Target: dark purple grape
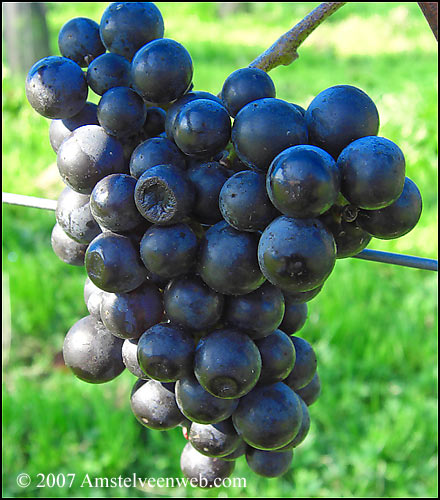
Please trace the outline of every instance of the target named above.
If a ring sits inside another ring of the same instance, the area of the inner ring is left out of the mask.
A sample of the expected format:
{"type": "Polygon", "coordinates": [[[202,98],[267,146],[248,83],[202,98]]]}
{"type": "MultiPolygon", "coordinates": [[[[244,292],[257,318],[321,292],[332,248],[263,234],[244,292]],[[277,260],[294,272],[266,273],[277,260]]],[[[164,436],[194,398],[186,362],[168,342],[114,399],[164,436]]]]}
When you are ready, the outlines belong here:
{"type": "Polygon", "coordinates": [[[259,350],[262,361],[262,367],[260,377],[258,381],[259,384],[270,384],[282,381],[288,376],[294,367],[296,356],[295,350],[287,334],[280,330],[276,330],[271,334],[264,338],[256,340],[255,342],[259,350]]]}
{"type": "Polygon", "coordinates": [[[282,216],[274,220],[264,231],[259,241],[258,252],[259,265],[264,276],[273,284],[290,293],[304,292],[315,289],[324,283],[331,273],[334,267],[336,259],[336,248],[333,236],[318,219],[298,219],[282,216]]]}
{"type": "Polygon", "coordinates": [[[164,292],[164,303],[166,315],[171,321],[180,325],[185,328],[195,330],[203,330],[214,326],[220,320],[223,310],[224,297],[208,287],[198,276],[186,276],[176,278],[170,281],[164,292]]]}
{"type": "Polygon", "coordinates": [[[175,428],[186,419],[177,406],[174,391],[174,384],[170,383],[164,383],[154,380],[138,380],[135,384],[132,391],[130,401],[132,410],[137,420],[143,425],[151,429],[163,431],[175,428]]]}
{"type": "Polygon", "coordinates": [[[256,290],[244,295],[226,297],[224,319],[230,324],[243,330],[253,339],[258,339],[268,336],[278,328],[285,314],[284,298],[282,293],[279,288],[266,281],[256,290]]]}
{"type": "Polygon", "coordinates": [[[284,381],[292,390],[296,391],[304,387],[312,380],[317,368],[317,360],[315,352],[309,342],[297,336],[289,336],[290,339],[295,347],[296,359],[294,367],[290,374],[284,381]]]}
{"type": "Polygon", "coordinates": [[[143,333],[138,342],[138,362],[143,372],[153,379],[165,382],[173,382],[192,373],[194,350],[194,342],[192,336],[184,329],[170,323],[161,323],[151,327],[143,333]]]}
{"type": "Polygon", "coordinates": [[[181,97],[188,89],[191,83],[193,74],[193,67],[191,57],[183,45],[173,40],[165,38],[161,38],[152,41],[146,44],[137,51],[132,60],[131,72],[134,89],[147,101],[155,103],[169,103],[181,97]]]}
{"type": "Polygon", "coordinates": [[[130,292],[126,293],[106,293],[103,297],[100,309],[100,313],[103,323],[112,334],[123,339],[132,339],[139,338],[146,330],[162,320],[164,314],[162,300],[162,296],[157,287],[149,281],[145,281],[141,286],[130,292]]]}
{"type": "Polygon", "coordinates": [[[74,324],[68,332],[64,341],[63,350],[63,355],[65,363],[73,372],[77,377],[86,382],[93,383],[105,383],[117,377],[125,368],[122,359],[122,346],[123,340],[119,339],[114,336],[106,329],[102,323],[91,316],[88,316],[81,319],[74,324]]]}
{"type": "Polygon", "coordinates": [[[229,455],[235,451],[242,442],[242,440],[236,432],[231,419],[228,419],[215,424],[206,424],[192,423],[188,436],[189,441],[195,449],[204,455],[212,457],[223,457],[229,455]]]}
{"type": "Polygon", "coordinates": [[[125,171],[125,165],[122,144],[115,139],[107,135],[101,127],[94,125],[87,125],[77,128],[61,145],[57,154],[57,164],[62,180],[74,191],[84,194],[90,194],[97,183],[108,175],[125,171]]]}
{"type": "Polygon", "coordinates": [[[109,52],[118,54],[125,57],[130,61],[138,50],[146,44],[155,39],[163,37],[164,31],[164,24],[162,16],[158,8],[152,2],[115,2],[108,5],[102,16],[100,24],[100,36],[103,43],[109,52]]]}
{"type": "Polygon", "coordinates": [[[235,468],[235,461],[227,461],[217,457],[209,457],[200,453],[188,442],[182,451],[180,462],[182,473],[193,483],[202,488],[208,488],[221,485],[221,481],[230,476],[235,468]]]}
{"type": "Polygon", "coordinates": [[[406,177],[403,191],[399,198],[390,205],[382,209],[376,210],[360,210],[357,221],[360,227],[376,238],[388,240],[404,236],[415,227],[420,218],[422,210],[422,200],[420,192],[415,183],[406,177]]]}
{"type": "Polygon", "coordinates": [[[63,56],[72,60],[82,67],[87,67],[92,60],[105,52],[105,48],[101,41],[99,31],[99,25],[91,19],[82,17],[76,17],[66,22],[62,27],[58,35],[58,45],[60,52],[63,56]]]}
{"type": "Polygon", "coordinates": [[[307,406],[311,405],[319,398],[321,391],[321,385],[319,376],[317,371],[310,382],[306,385],[300,389],[297,389],[296,392],[303,400],[307,406]]]}
{"type": "Polygon", "coordinates": [[[233,117],[247,104],[262,98],[276,98],[276,93],[275,86],[269,75],[261,69],[248,67],[236,70],[228,76],[223,85],[221,95],[223,101],[230,115],[233,117]]]}
{"type": "Polygon", "coordinates": [[[246,165],[255,167],[266,172],[274,158],[280,153],[289,147],[307,143],[307,130],[305,120],[301,114],[291,103],[275,98],[263,98],[248,104],[241,109],[235,119],[232,130],[232,140],[236,152],[239,157],[246,165]]]}
{"type": "Polygon", "coordinates": [[[85,257],[88,245],[79,243],[68,236],[57,222],[53,228],[51,235],[51,245],[54,252],[62,261],[69,265],[82,266],[84,265],[85,257]]]}
{"type": "Polygon", "coordinates": [[[25,88],[28,101],[34,110],[41,115],[47,118],[54,119],[63,119],[70,118],[79,113],[86,103],[88,92],[88,88],[85,76],[80,66],[73,61],[64,57],[54,56],[50,56],[37,61],[31,68],[27,76],[25,88]]]}
{"type": "Polygon", "coordinates": [[[208,392],[217,397],[228,399],[237,399],[248,393],[257,384],[261,370],[261,357],[258,349],[254,342],[244,333],[238,329],[233,328],[217,329],[201,339],[197,346],[194,361],[194,373],[199,382],[208,392]]]}
{"type": "Polygon", "coordinates": [[[110,232],[105,232],[97,236],[90,244],[86,252],[85,263],[88,276],[93,282],[97,286],[105,291],[115,293],[126,293],[136,289],[147,279],[147,272],[140,259],[139,253],[134,244],[128,237],[110,232]]]}
{"type": "Polygon", "coordinates": [[[198,272],[206,284],[218,292],[228,295],[242,295],[252,292],[261,286],[265,280],[259,267],[257,257],[258,237],[255,233],[241,232],[234,229],[226,221],[221,221],[207,230],[200,246],[198,272]]]}
{"type": "Polygon", "coordinates": [[[238,400],[230,399],[222,399],[214,396],[204,389],[192,374],[176,382],[176,400],[179,408],[184,415],[193,422],[204,424],[211,424],[220,422],[230,417],[237,407],[238,400]]]}
{"type": "Polygon", "coordinates": [[[234,425],[238,433],[250,446],[263,450],[273,450],[286,445],[293,439],[300,429],[302,418],[302,411],[298,396],[284,383],[279,382],[274,384],[257,386],[251,392],[240,398],[238,406],[232,417],[234,425]]]}
{"type": "Polygon", "coordinates": [[[326,89],[319,93],[312,101],[306,111],[305,118],[309,135],[309,143],[325,150],[336,160],[341,151],[353,141],[362,137],[377,135],[379,127],[379,116],[375,104],[367,94],[358,88],[348,85],[338,85],[326,89]]]}

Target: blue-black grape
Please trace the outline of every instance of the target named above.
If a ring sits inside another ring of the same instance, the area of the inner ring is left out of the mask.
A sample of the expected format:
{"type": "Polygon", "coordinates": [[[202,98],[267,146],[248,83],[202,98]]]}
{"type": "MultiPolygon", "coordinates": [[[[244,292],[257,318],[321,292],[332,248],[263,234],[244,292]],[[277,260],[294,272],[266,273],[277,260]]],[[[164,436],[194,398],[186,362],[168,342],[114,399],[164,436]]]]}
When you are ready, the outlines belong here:
{"type": "Polygon", "coordinates": [[[95,59],[89,64],[86,76],[89,87],[97,94],[102,96],[104,94],[110,89],[116,87],[131,87],[131,66],[128,60],[120,55],[113,53],[105,53],[95,59]]]}
{"type": "Polygon", "coordinates": [[[235,461],[227,461],[217,457],[210,457],[202,454],[193,447],[191,443],[187,443],[182,452],[180,460],[180,466],[183,474],[190,480],[191,484],[195,484],[202,488],[208,488],[219,485],[225,479],[231,475],[235,467],[235,461]]]}
{"type": "Polygon", "coordinates": [[[382,137],[370,136],[361,138],[353,142],[343,150],[338,158],[337,164],[341,172],[341,193],[348,201],[357,207],[368,210],[375,210],[384,208],[394,202],[402,193],[405,180],[405,158],[399,147],[391,141],[382,137]]]}
{"type": "Polygon", "coordinates": [[[214,326],[220,320],[223,310],[224,296],[211,289],[197,276],[182,276],[171,280],[164,291],[164,304],[166,315],[171,321],[180,325],[185,328],[196,330],[203,330],[214,326]]]}
{"type": "Polygon", "coordinates": [[[323,150],[314,146],[304,145],[299,145],[288,148],[279,154],[272,162],[268,171],[266,184],[269,197],[275,207],[286,216],[301,218],[311,218],[316,217],[324,213],[336,202],[340,189],[340,174],[335,162],[331,156],[323,150]]]}
{"type": "Polygon", "coordinates": [[[260,353],[262,361],[262,367],[260,377],[258,381],[259,384],[270,384],[282,381],[288,376],[294,367],[296,356],[295,350],[289,337],[282,331],[278,329],[269,335],[261,339],[255,341],[260,353]]]}
{"type": "Polygon", "coordinates": [[[128,371],[134,375],[139,379],[149,380],[149,378],[142,370],[139,365],[137,358],[137,349],[138,339],[126,339],[123,344],[122,349],[122,356],[123,362],[128,371]]]}
{"type": "Polygon", "coordinates": [[[63,350],[63,355],[65,363],[79,379],[91,383],[105,383],[117,377],[125,368],[122,359],[122,340],[114,336],[106,329],[102,323],[91,316],[88,316],[81,319],[74,324],[68,332],[64,341],[63,350]]]}
{"type": "Polygon", "coordinates": [[[54,119],[63,119],[70,118],[80,112],[86,102],[88,94],[88,88],[85,76],[80,66],[73,61],[64,57],[54,56],[50,56],[37,61],[31,68],[28,73],[25,86],[26,96],[30,104],[36,112],[47,118],[54,119]]]}
{"type": "Polygon", "coordinates": [[[301,398],[305,403],[308,406],[312,405],[319,397],[321,393],[321,384],[319,376],[317,370],[312,379],[308,384],[301,388],[295,391],[301,398]]]}
{"type": "Polygon", "coordinates": [[[130,231],[143,224],[145,220],[138,211],[134,199],[134,195],[136,183],[136,179],[126,174],[112,174],[101,179],[95,186],[90,197],[90,209],[93,216],[100,226],[110,231],[118,233],[130,231]]]}
{"type": "Polygon", "coordinates": [[[208,392],[217,397],[228,399],[240,398],[249,392],[257,383],[261,372],[261,357],[258,349],[254,342],[243,332],[235,328],[217,329],[201,339],[197,346],[194,361],[194,372],[198,381],[208,392]]]}
{"type": "Polygon", "coordinates": [[[171,165],[182,170],[186,170],[186,163],[184,154],[180,151],[174,143],[168,139],[163,137],[150,138],[140,143],[134,150],[130,159],[130,172],[132,176],[138,179],[146,170],[157,165],[171,165]]]}
{"type": "Polygon", "coordinates": [[[155,324],[143,333],[138,342],[138,361],[141,368],[150,378],[164,382],[173,382],[192,373],[194,350],[194,342],[190,334],[184,329],[177,325],[169,323],[163,323],[159,324],[155,324]]]}
{"type": "Polygon", "coordinates": [[[226,181],[221,189],[218,200],[219,207],[221,214],[226,222],[237,230],[250,232],[263,231],[267,226],[271,222],[280,214],[270,201],[266,188],[266,180],[263,173],[250,170],[244,170],[236,173],[226,181]]]}
{"type": "Polygon", "coordinates": [[[145,123],[147,113],[145,104],[142,98],[133,90],[127,87],[114,87],[106,92],[100,99],[97,112],[98,120],[102,128],[110,135],[117,137],[128,137],[137,133],[141,130],[145,123]]]}
{"type": "Polygon", "coordinates": [[[55,215],[57,222],[69,237],[82,244],[88,245],[101,231],[100,227],[92,215],[90,205],[90,196],[84,194],[78,193],[67,186],[62,192],[58,199],[55,215]]]}
{"type": "Polygon", "coordinates": [[[155,106],[147,107],[147,114],[143,128],[143,132],[147,138],[157,137],[158,136],[165,131],[165,127],[166,111],[159,107],[155,106]]]}
{"type": "Polygon", "coordinates": [[[236,152],[240,159],[249,166],[254,166],[261,170],[266,172],[274,158],[280,153],[289,147],[307,143],[308,134],[304,117],[294,106],[287,102],[276,98],[263,98],[248,104],[241,109],[235,119],[232,129],[232,140],[236,152]]]}
{"type": "Polygon", "coordinates": [[[276,93],[275,86],[272,80],[268,74],[262,70],[257,68],[242,68],[235,71],[228,76],[223,85],[221,95],[223,101],[230,115],[233,117],[247,104],[262,98],[276,98],[276,93]]]}
{"type": "Polygon", "coordinates": [[[243,330],[253,339],[257,339],[265,337],[269,335],[277,329],[283,318],[285,309],[283,293],[277,287],[266,281],[256,290],[244,295],[226,297],[224,319],[230,324],[243,330]]]}
{"type": "Polygon", "coordinates": [[[188,435],[188,439],[192,446],[201,454],[212,457],[223,457],[232,454],[243,441],[238,435],[233,426],[231,418],[215,424],[204,424],[192,423],[188,435]]]}
{"type": "Polygon", "coordinates": [[[131,69],[132,80],[134,88],[145,100],[155,103],[169,103],[181,97],[188,89],[192,81],[193,73],[193,66],[191,57],[187,50],[179,43],[173,40],[165,38],[161,38],[150,42],[137,51],[133,59],[131,69]]]}
{"type": "Polygon", "coordinates": [[[54,252],[62,261],[69,265],[82,266],[84,265],[85,256],[88,246],[87,244],[78,243],[78,242],[69,237],[59,224],[57,222],[53,228],[51,235],[51,245],[54,252]]]}
{"type": "Polygon", "coordinates": [[[134,197],[136,205],[141,215],[153,224],[166,225],[176,224],[183,221],[190,213],[194,203],[194,199],[195,195],[193,186],[182,170],[172,165],[156,165],[145,171],[139,178],[136,185],[134,197]]]}
{"type": "Polygon", "coordinates": [[[114,138],[107,135],[101,127],[94,125],[88,125],[77,128],[61,145],[57,154],[57,164],[59,172],[64,182],[75,191],[84,194],[90,194],[98,181],[110,174],[123,172],[125,168],[122,145],[114,138]]]}
{"type": "Polygon", "coordinates": [[[55,153],[57,153],[59,148],[64,140],[71,135],[74,130],[85,125],[99,125],[97,114],[97,105],[87,101],[83,108],[77,114],[70,118],[63,119],[52,120],[49,129],[49,138],[51,146],[55,153]]]}
{"type": "Polygon", "coordinates": [[[89,277],[95,285],[105,291],[115,293],[126,293],[136,289],[147,279],[147,272],[140,259],[139,253],[134,244],[128,237],[110,232],[105,232],[97,236],[89,245],[86,253],[85,262],[87,273],[89,277]]]}
{"type": "MultiPolygon", "coordinates": [[[[295,448],[301,444],[305,439],[309,431],[311,422],[309,413],[308,408],[306,404],[300,396],[299,399],[302,411],[302,420],[300,428],[293,440],[283,447],[275,451],[281,452],[295,448]]],[[[295,393],[299,396],[298,392],[295,393]]]]}
{"type": "Polygon", "coordinates": [[[223,220],[207,230],[200,246],[198,266],[198,272],[206,284],[218,292],[228,295],[241,295],[252,292],[261,286],[265,280],[258,265],[257,254],[258,236],[253,233],[237,231],[223,220]]]}
{"type": "Polygon", "coordinates": [[[198,246],[197,237],[189,225],[182,223],[166,226],[152,225],[145,233],[140,243],[140,256],[145,266],[149,272],[164,280],[168,280],[189,272],[195,265],[198,246]]]}
{"type": "Polygon", "coordinates": [[[157,287],[149,281],[145,281],[141,286],[130,292],[126,293],[104,293],[100,307],[100,314],[102,321],[108,330],[115,336],[125,339],[134,339],[138,338],[149,328],[158,323],[162,320],[164,313],[163,309],[162,296],[157,287]]]}
{"type": "Polygon", "coordinates": [[[283,382],[295,391],[304,387],[312,380],[316,372],[317,366],[317,360],[316,355],[311,344],[304,339],[296,336],[289,337],[295,348],[296,358],[294,368],[283,382]]]}
{"type": "Polygon", "coordinates": [[[223,167],[218,161],[211,161],[209,162],[202,162],[191,167],[186,171],[189,179],[193,185],[195,190],[195,201],[192,212],[192,217],[204,224],[214,224],[218,222],[223,218],[219,208],[219,194],[224,184],[230,176],[230,172],[223,167]]]}
{"type": "Polygon", "coordinates": [[[188,91],[181,97],[172,103],[168,109],[165,122],[165,129],[166,135],[170,140],[174,140],[174,131],[175,121],[178,114],[182,106],[193,100],[200,99],[205,99],[212,100],[218,103],[218,104],[222,104],[222,101],[216,96],[208,92],[202,91],[188,91]]]}
{"type": "Polygon", "coordinates": [[[133,387],[130,400],[131,408],[136,419],[144,426],[154,430],[163,431],[175,428],[185,420],[184,416],[180,411],[176,403],[175,394],[175,384],[171,383],[164,383],[154,380],[138,380],[133,387]]]}
{"type": "Polygon", "coordinates": [[[419,190],[415,183],[407,177],[405,180],[403,191],[396,201],[384,208],[377,210],[360,210],[357,220],[360,227],[374,237],[387,240],[397,238],[403,236],[412,230],[416,225],[420,218],[422,210],[422,198],[419,190]]]}
{"type": "Polygon", "coordinates": [[[312,101],[308,107],[305,116],[309,137],[309,143],[325,150],[336,160],[343,149],[353,141],[362,137],[377,135],[379,127],[379,117],[377,109],[374,103],[368,95],[360,89],[349,85],[338,85],[326,89],[319,93],[312,101]]]}
{"type": "Polygon", "coordinates": [[[289,336],[300,330],[304,325],[307,319],[308,309],[307,303],[299,303],[291,302],[288,294],[284,294],[285,308],[283,319],[279,326],[280,330],[287,333],[289,336]]]}
{"type": "Polygon", "coordinates": [[[105,48],[100,38],[99,29],[99,25],[91,19],[82,17],[78,17],[70,20],[63,25],[58,35],[58,46],[62,56],[71,59],[82,67],[87,67],[91,61],[105,52],[105,48]]]}
{"type": "Polygon", "coordinates": [[[105,10],[101,18],[100,27],[100,36],[103,43],[109,52],[118,54],[125,57],[130,61],[138,50],[147,43],[155,39],[163,37],[164,31],[164,24],[162,16],[158,8],[152,2],[113,2],[105,10]]]}
{"type": "Polygon", "coordinates": [[[273,384],[259,385],[239,400],[238,406],[232,417],[235,428],[240,436],[252,447],[263,450],[273,450],[286,445],[293,439],[300,429],[302,418],[302,411],[299,397],[287,386],[282,381],[273,384]]]}
{"type": "Polygon", "coordinates": [[[176,398],[177,404],[182,413],[191,421],[203,424],[211,424],[220,422],[230,417],[237,407],[238,399],[223,399],[215,396],[206,391],[199,383],[193,374],[176,381],[176,398]]]}
{"type": "Polygon", "coordinates": [[[336,259],[336,248],[333,236],[328,232],[323,224],[317,219],[297,219],[281,216],[268,225],[260,239],[258,247],[258,259],[261,270],[265,277],[273,284],[288,292],[305,292],[316,288],[324,283],[331,273],[334,267],[336,259]]]}
{"type": "Polygon", "coordinates": [[[205,159],[209,159],[222,151],[227,145],[231,136],[231,121],[228,113],[224,106],[213,100],[207,99],[197,99],[189,102],[181,107],[175,119],[173,131],[173,137],[176,144],[185,154],[194,156],[205,159]]]}
{"type": "Polygon", "coordinates": [[[283,451],[266,451],[253,448],[249,446],[246,453],[246,460],[248,465],[252,471],[261,476],[271,478],[278,477],[286,473],[290,466],[293,457],[293,453],[291,450],[283,451]]]}
{"type": "Polygon", "coordinates": [[[369,245],[372,237],[368,232],[361,228],[357,221],[348,222],[330,210],[328,212],[319,217],[319,218],[326,228],[330,230],[334,238],[336,246],[336,258],[338,259],[350,257],[356,255],[369,245]]]}

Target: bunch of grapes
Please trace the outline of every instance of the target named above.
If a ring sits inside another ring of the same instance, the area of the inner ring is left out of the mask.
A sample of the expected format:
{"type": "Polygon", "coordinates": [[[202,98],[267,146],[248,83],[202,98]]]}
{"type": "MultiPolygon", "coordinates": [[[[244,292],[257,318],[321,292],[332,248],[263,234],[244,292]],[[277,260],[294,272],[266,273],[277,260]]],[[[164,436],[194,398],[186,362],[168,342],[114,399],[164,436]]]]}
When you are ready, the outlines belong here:
{"type": "Polygon", "coordinates": [[[51,245],[57,256],[70,265],[85,265],[87,276],[83,295],[90,314],[76,322],[68,332],[63,347],[64,361],[79,379],[93,384],[111,381],[126,368],[138,378],[131,392],[131,406],[136,419],[147,428],[164,431],[181,426],[188,441],[181,455],[182,472],[205,487],[231,475],[236,459],[243,454],[254,473],[274,478],[288,471],[295,448],[305,440],[310,426],[309,406],[317,400],[321,389],[315,352],[308,341],[296,335],[307,319],[307,303],[321,291],[337,260],[358,254],[374,237],[384,239],[401,237],[415,227],[423,208],[418,188],[405,174],[405,157],[397,145],[378,135],[379,117],[375,104],[361,89],[341,84],[320,92],[306,109],[276,97],[274,81],[258,68],[240,68],[226,78],[220,96],[193,89],[193,64],[189,53],[179,42],[164,37],[163,16],[153,3],[110,3],[98,24],[87,18],[73,18],[62,27],[58,39],[61,55],[40,59],[31,69],[26,80],[26,95],[33,109],[51,120],[50,143],[57,156],[58,170],[66,186],[58,200],[51,245]],[[87,101],[89,88],[101,97],[98,106],[87,101]]]}

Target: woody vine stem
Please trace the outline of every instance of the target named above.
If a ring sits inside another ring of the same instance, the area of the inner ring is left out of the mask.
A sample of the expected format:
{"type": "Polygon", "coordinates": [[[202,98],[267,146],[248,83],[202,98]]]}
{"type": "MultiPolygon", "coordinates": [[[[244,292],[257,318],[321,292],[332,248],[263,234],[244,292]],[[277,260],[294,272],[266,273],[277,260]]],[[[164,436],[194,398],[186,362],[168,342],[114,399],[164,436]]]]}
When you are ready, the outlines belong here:
{"type": "Polygon", "coordinates": [[[334,13],[347,2],[323,2],[312,11],[302,20],[290,30],[281,36],[276,42],[253,61],[249,66],[261,69],[267,72],[281,65],[289,65],[299,57],[297,50],[306,39],[322,22],[334,13]]]}
{"type": "MultiPolygon", "coordinates": [[[[248,66],[261,69],[267,72],[281,65],[288,65],[298,59],[298,48],[307,38],[320,24],[346,4],[348,2],[324,2],[314,9],[303,19],[290,30],[285,33],[266,50],[253,61],[248,66]]],[[[417,2],[424,15],[437,41],[438,39],[438,2],[417,2]]]]}

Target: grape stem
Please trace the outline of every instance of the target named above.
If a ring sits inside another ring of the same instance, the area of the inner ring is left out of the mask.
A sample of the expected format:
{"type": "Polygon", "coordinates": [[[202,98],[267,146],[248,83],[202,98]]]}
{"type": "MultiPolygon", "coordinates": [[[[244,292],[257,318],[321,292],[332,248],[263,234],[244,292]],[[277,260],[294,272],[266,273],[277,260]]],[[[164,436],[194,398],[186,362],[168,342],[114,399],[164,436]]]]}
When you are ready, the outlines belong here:
{"type": "Polygon", "coordinates": [[[2,192],[2,202],[7,204],[37,208],[45,210],[55,211],[57,206],[57,200],[53,200],[31,196],[8,193],[2,192]]]}
{"type": "Polygon", "coordinates": [[[438,41],[438,2],[417,2],[424,15],[437,41],[438,41]]]}
{"type": "Polygon", "coordinates": [[[270,47],[249,64],[249,67],[259,68],[267,72],[281,65],[289,65],[299,57],[297,50],[306,39],[323,21],[329,17],[347,2],[324,2],[313,10],[303,19],[290,30],[285,33],[270,47]]]}

